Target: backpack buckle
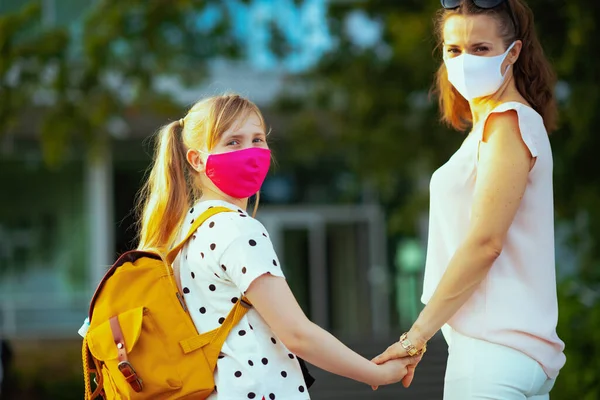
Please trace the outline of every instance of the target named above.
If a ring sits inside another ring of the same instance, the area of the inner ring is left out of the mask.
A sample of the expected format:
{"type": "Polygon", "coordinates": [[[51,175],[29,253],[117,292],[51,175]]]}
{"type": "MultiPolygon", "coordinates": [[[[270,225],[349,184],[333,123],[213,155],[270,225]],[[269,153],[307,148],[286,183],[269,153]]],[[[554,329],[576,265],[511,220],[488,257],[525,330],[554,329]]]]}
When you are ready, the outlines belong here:
{"type": "Polygon", "coordinates": [[[242,298],[240,300],[240,306],[241,304],[244,308],[248,309],[252,308],[252,304],[246,301],[242,298]]]}
{"type": "Polygon", "coordinates": [[[135,370],[131,364],[127,361],[123,361],[118,364],[118,368],[125,378],[125,379],[130,385],[134,391],[138,393],[142,391],[143,387],[142,380],[138,376],[135,370]]]}

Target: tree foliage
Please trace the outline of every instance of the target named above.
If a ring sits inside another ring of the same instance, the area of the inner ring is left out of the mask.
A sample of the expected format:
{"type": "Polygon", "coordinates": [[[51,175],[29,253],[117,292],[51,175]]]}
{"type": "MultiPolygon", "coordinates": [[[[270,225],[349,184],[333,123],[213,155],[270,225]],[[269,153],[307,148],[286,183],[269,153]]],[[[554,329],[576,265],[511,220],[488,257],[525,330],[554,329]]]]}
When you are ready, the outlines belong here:
{"type": "MultiPolygon", "coordinates": [[[[324,158],[337,158],[344,169],[348,168],[363,180],[374,181],[385,202],[398,213],[391,227],[393,231],[414,233],[414,211],[424,206],[413,207],[415,199],[427,194],[427,182],[431,172],[445,162],[464,138],[462,134],[454,132],[439,123],[436,99],[428,95],[434,72],[441,61],[441,55],[435,48],[432,20],[439,3],[417,1],[388,2],[383,0],[361,3],[364,12],[382,24],[382,41],[369,48],[359,48],[346,33],[344,22],[349,14],[356,11],[356,4],[343,3],[331,10],[331,25],[338,41],[338,47],[324,59],[319,68],[302,77],[291,77],[288,87],[293,89],[279,103],[280,110],[292,118],[286,143],[293,152],[282,163],[282,167],[301,165],[317,167],[324,158]],[[304,96],[299,99],[295,88],[300,84],[305,85],[304,96]]],[[[575,230],[578,249],[584,257],[580,261],[580,271],[587,280],[600,281],[600,246],[593,246],[596,237],[600,236],[600,184],[594,167],[595,153],[600,141],[593,129],[600,121],[600,93],[598,80],[600,57],[590,50],[599,32],[595,21],[600,20],[600,9],[589,1],[529,0],[535,15],[539,36],[559,76],[561,126],[551,137],[555,161],[555,197],[558,220],[580,220],[585,229],[575,230]]]]}
{"type": "Polygon", "coordinates": [[[224,58],[237,56],[238,48],[231,32],[225,4],[216,0],[175,0],[171,1],[151,0],[102,0],[94,3],[83,19],[83,23],[74,23],[67,26],[41,24],[42,8],[39,2],[29,3],[18,12],[0,15],[0,136],[17,131],[19,122],[33,120],[38,124],[33,130],[40,132],[46,162],[55,166],[64,160],[68,149],[75,143],[81,142],[92,150],[99,141],[106,140],[115,121],[127,115],[160,110],[168,113],[179,107],[167,96],[158,94],[156,90],[157,77],[173,76],[186,85],[197,83],[206,76],[206,63],[217,55],[224,58]],[[216,17],[206,21],[202,20],[202,13],[210,9],[216,17]]]}

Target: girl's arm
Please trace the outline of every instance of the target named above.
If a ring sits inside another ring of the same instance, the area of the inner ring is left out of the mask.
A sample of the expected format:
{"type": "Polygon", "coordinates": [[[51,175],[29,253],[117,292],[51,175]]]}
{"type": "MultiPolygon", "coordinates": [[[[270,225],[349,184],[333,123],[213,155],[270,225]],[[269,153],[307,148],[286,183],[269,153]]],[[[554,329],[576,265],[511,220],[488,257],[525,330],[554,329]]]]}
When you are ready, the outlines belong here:
{"type": "Polygon", "coordinates": [[[265,274],[254,280],[245,294],[258,312],[289,350],[317,367],[342,376],[371,385],[383,385],[398,382],[406,375],[408,365],[417,363],[420,358],[410,357],[394,360],[382,365],[376,365],[353,351],[347,347],[332,335],[309,320],[298,304],[287,283],[283,278],[265,274]]]}

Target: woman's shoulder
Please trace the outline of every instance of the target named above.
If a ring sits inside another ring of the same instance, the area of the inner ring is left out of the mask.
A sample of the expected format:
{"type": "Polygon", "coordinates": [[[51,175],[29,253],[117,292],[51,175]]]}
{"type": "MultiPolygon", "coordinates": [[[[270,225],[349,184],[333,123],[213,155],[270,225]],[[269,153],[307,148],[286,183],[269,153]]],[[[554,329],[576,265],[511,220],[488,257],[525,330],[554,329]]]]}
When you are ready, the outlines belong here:
{"type": "Polygon", "coordinates": [[[506,115],[508,111],[514,110],[517,118],[516,120],[520,125],[527,124],[529,128],[535,127],[545,130],[543,119],[541,115],[533,108],[529,105],[518,101],[508,101],[510,102],[505,102],[498,105],[490,111],[488,118],[502,119],[501,115],[504,114],[506,115]]]}
{"type": "Polygon", "coordinates": [[[544,125],[543,119],[540,114],[527,104],[515,101],[500,104],[490,111],[487,117],[481,133],[483,141],[487,141],[487,138],[494,132],[516,132],[520,139],[525,143],[533,157],[537,157],[539,150],[540,143],[547,139],[547,132],[544,125]]]}

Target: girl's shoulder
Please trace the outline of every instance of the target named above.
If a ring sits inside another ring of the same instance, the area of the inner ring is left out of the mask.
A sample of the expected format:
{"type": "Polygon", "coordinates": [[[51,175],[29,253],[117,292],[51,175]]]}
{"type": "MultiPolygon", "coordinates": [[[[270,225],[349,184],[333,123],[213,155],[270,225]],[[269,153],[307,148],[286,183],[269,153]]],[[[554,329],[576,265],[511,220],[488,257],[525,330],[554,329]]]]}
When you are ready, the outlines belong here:
{"type": "Polygon", "coordinates": [[[191,226],[196,219],[201,217],[203,213],[213,207],[224,207],[230,210],[229,212],[221,212],[210,217],[201,225],[197,232],[201,235],[214,236],[218,236],[230,242],[234,242],[236,238],[243,237],[254,234],[258,234],[268,238],[268,233],[262,223],[251,216],[244,210],[232,204],[225,202],[216,202],[210,201],[197,203],[190,211],[186,217],[182,227],[191,226]]]}

